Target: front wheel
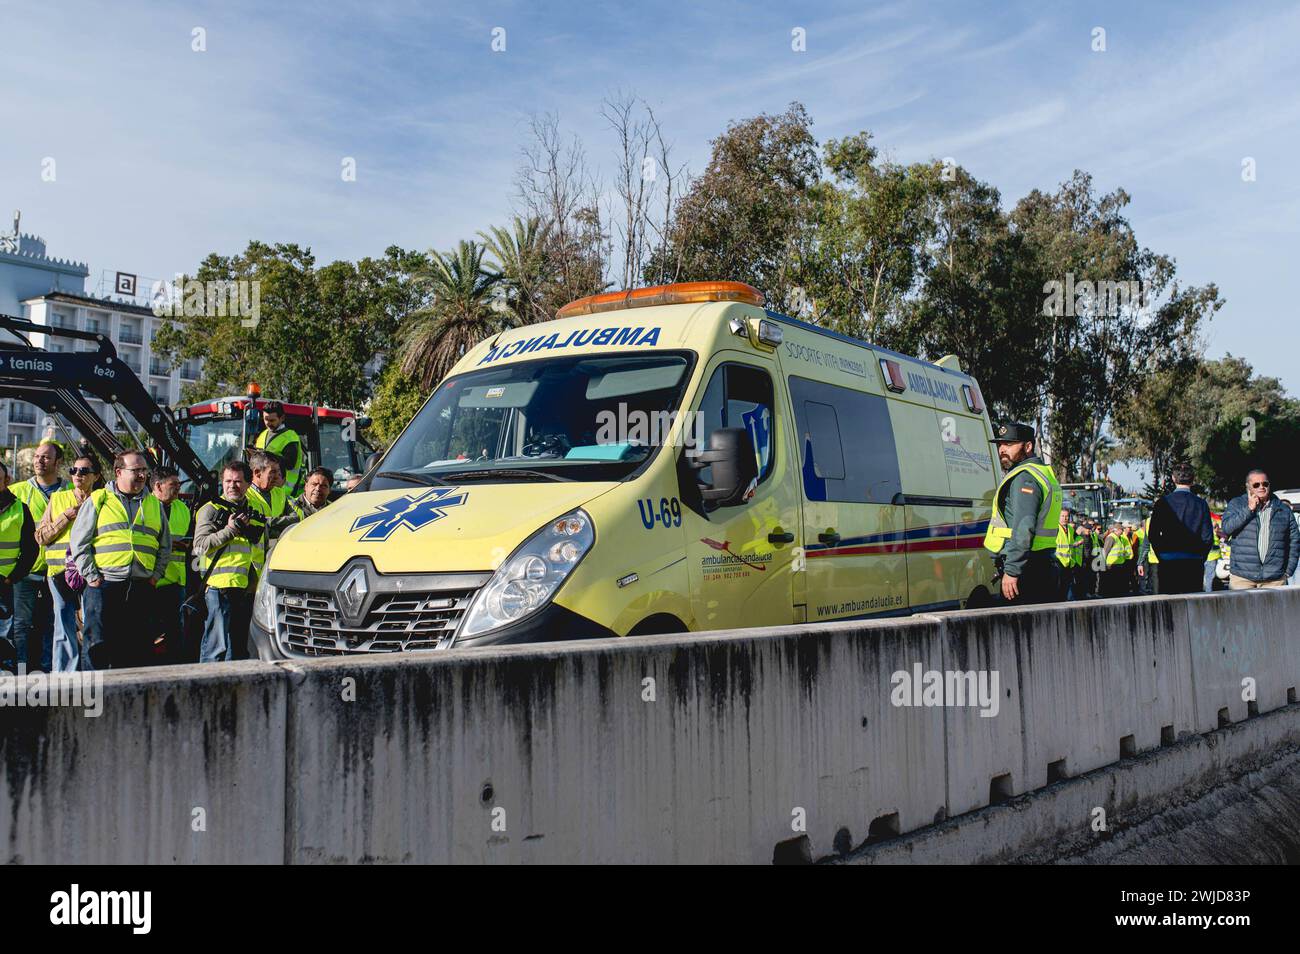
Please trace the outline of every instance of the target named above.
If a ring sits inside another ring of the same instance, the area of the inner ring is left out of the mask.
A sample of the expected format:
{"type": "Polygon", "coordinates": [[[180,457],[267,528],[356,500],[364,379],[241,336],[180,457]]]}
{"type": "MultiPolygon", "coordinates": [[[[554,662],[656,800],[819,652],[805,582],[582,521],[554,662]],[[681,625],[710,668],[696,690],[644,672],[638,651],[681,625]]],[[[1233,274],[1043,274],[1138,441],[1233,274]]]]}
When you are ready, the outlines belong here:
{"type": "Polygon", "coordinates": [[[685,633],[689,631],[685,624],[670,614],[657,614],[641,621],[626,635],[630,637],[685,633]]]}

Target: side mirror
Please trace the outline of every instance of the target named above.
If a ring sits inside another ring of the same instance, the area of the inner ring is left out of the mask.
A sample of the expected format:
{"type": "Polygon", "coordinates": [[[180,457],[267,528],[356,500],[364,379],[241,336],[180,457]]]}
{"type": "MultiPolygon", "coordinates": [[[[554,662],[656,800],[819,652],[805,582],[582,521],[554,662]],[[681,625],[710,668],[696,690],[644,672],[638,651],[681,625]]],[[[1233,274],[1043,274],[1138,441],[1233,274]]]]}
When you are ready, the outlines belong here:
{"type": "Polygon", "coordinates": [[[355,418],[356,426],[359,428],[367,428],[373,423],[372,418],[368,416],[359,416],[355,418]]]}
{"type": "Polygon", "coordinates": [[[373,452],[366,460],[364,472],[368,473],[375,467],[383,456],[381,452],[373,452]]]}
{"type": "Polygon", "coordinates": [[[746,502],[746,495],[758,476],[756,455],[749,431],[745,428],[717,428],[709,436],[706,450],[695,456],[692,465],[697,468],[711,467],[712,483],[701,490],[703,501],[721,507],[734,506],[746,502]]]}

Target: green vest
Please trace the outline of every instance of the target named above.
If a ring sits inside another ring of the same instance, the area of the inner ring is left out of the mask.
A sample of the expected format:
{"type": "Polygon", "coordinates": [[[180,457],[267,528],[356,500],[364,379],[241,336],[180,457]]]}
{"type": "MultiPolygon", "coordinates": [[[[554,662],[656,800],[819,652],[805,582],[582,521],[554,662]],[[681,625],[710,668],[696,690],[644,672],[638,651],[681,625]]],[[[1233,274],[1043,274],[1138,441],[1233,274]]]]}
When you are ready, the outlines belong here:
{"type": "Polygon", "coordinates": [[[1070,567],[1073,562],[1073,548],[1075,540],[1074,528],[1068,524],[1063,527],[1058,527],[1055,544],[1056,556],[1058,561],[1062,567],[1070,567]]]}
{"type": "MultiPolygon", "coordinates": [[[[45,547],[45,557],[47,565],[47,572],[50,577],[61,575],[65,572],[66,559],[73,523],[68,523],[60,537],[45,547]]],[[[70,507],[78,506],[74,489],[58,490],[49,500],[49,509],[55,513],[60,513],[70,507]]]]}
{"type": "Polygon", "coordinates": [[[22,531],[27,512],[25,504],[19,499],[15,499],[6,510],[0,513],[0,579],[9,579],[18,562],[22,531]]]}
{"type": "Polygon", "coordinates": [[[293,468],[284,473],[285,483],[284,488],[290,497],[299,492],[298,483],[303,465],[303,451],[300,436],[294,431],[286,426],[272,437],[270,430],[264,429],[256,436],[254,447],[280,455],[291,443],[298,446],[297,460],[293,468]]]}
{"type": "Polygon", "coordinates": [[[1002,513],[1000,503],[1003,496],[1003,489],[1009,486],[1009,481],[1022,472],[1028,472],[1039,484],[1043,491],[1047,505],[1040,514],[1032,545],[1032,551],[1050,550],[1056,547],[1060,513],[1063,503],[1063,493],[1051,467],[1047,465],[1022,463],[1011,470],[1003,479],[994,498],[992,514],[984,541],[984,547],[994,553],[1000,553],[1012,533],[1002,513]]]}
{"type": "MultiPolygon", "coordinates": [[[[286,487],[276,487],[269,490],[269,495],[254,485],[250,485],[247,495],[249,506],[260,514],[266,522],[280,517],[291,511],[297,512],[292,504],[286,487]]],[[[265,562],[267,542],[270,531],[269,525],[253,550],[253,562],[259,573],[265,562]]]]}
{"type": "MultiPolygon", "coordinates": [[[[207,585],[212,588],[225,588],[246,589],[249,583],[254,547],[247,539],[237,536],[227,545],[210,550],[203,555],[200,564],[207,577],[207,585]],[[214,551],[219,554],[214,565],[212,558],[214,551]]],[[[199,513],[199,519],[202,519],[202,510],[211,507],[226,515],[231,512],[231,508],[222,500],[206,503],[199,513]]]]}
{"type": "Polygon", "coordinates": [[[1108,566],[1113,566],[1122,564],[1133,558],[1133,551],[1132,546],[1126,534],[1120,533],[1112,536],[1115,542],[1107,556],[1105,561],[1108,566]]]}
{"type": "MultiPolygon", "coordinates": [[[[34,476],[9,487],[10,491],[21,501],[25,504],[32,517],[33,524],[39,524],[47,508],[49,501],[36,485],[36,479],[34,476]]],[[[46,568],[46,555],[45,548],[39,548],[37,559],[30,572],[32,574],[41,574],[46,568]]],[[[73,485],[68,481],[57,490],[71,490],[73,485]]]]}
{"type": "Polygon", "coordinates": [[[111,490],[103,488],[92,492],[89,498],[97,511],[96,532],[92,544],[94,565],[100,569],[131,566],[138,562],[147,573],[152,573],[156,565],[163,523],[161,505],[152,494],[145,493],[136,512],[134,521],[130,520],[126,507],[111,490]]]}
{"type": "Polygon", "coordinates": [[[1150,564],[1159,564],[1159,559],[1153,547],[1149,546],[1149,531],[1150,517],[1148,516],[1145,521],[1142,529],[1138,531],[1140,540],[1148,540],[1148,551],[1147,562],[1150,564]]]}
{"type": "Polygon", "coordinates": [[[169,560],[163,576],[159,581],[158,586],[174,584],[184,587],[186,581],[186,553],[177,546],[177,541],[189,534],[191,521],[191,513],[187,505],[179,499],[175,499],[170,505],[169,526],[172,544],[169,560]]]}

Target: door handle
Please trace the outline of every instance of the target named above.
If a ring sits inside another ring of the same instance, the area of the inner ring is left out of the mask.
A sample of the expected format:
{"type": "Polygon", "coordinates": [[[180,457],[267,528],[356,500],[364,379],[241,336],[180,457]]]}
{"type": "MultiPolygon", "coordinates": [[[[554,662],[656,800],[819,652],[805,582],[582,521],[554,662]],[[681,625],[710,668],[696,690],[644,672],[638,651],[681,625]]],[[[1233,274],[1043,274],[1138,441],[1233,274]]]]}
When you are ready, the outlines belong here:
{"type": "Polygon", "coordinates": [[[794,533],[789,531],[775,532],[775,531],[768,534],[768,542],[775,544],[793,543],[795,538],[794,533]]]}
{"type": "Polygon", "coordinates": [[[828,528],[825,532],[819,533],[818,538],[821,543],[829,545],[834,545],[839,543],[842,536],[832,529],[828,528]]]}

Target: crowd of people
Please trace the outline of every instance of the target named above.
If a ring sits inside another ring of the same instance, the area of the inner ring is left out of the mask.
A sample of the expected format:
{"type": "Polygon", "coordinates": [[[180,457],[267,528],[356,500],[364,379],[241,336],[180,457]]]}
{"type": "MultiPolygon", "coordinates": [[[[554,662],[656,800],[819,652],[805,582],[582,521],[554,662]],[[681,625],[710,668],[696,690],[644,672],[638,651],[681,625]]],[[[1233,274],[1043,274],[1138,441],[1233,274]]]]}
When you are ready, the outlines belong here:
{"type": "MultiPolygon", "coordinates": [[[[285,424],[281,406],[269,401],[263,410],[264,429],[242,458],[226,462],[220,474],[221,495],[192,512],[180,496],[180,476],[136,450],[118,453],[107,480],[96,457],[85,453],[66,463],[61,445],[47,440],[34,449],[32,477],[11,484],[9,469],[0,461],[0,668],[66,672],[246,658],[254,591],[271,546],[286,528],[329,505],[333,474],[322,467],[302,474],[300,440],[285,424]]],[[[1206,500],[1192,491],[1193,471],[1186,463],[1174,469],[1175,490],[1160,499],[1142,525],[1103,522],[1068,510],[1053,470],[1037,453],[1034,430],[1023,423],[998,424],[993,438],[1005,475],[996,493],[984,544],[996,559],[995,600],[1005,605],[1151,594],[1184,594],[1219,588],[1220,576],[1232,590],[1282,586],[1299,581],[1300,515],[1273,493],[1268,475],[1255,469],[1246,476],[1245,492],[1229,502],[1217,527],[1206,500]]]]}
{"type": "Polygon", "coordinates": [[[1175,490],[1159,500],[1144,523],[1114,522],[1105,527],[1100,521],[1061,509],[1055,551],[1058,568],[1058,597],[1060,601],[1122,596],[1187,593],[1280,586],[1297,581],[1300,552],[1300,510],[1273,495],[1266,472],[1251,471],[1244,494],[1230,502],[1221,521],[1214,521],[1207,502],[1192,491],[1193,471],[1182,464],[1174,469],[1175,490]],[[1238,541],[1235,558],[1233,554],[1233,540],[1238,541]]]}
{"type": "Polygon", "coordinates": [[[192,511],[180,497],[180,476],[170,467],[153,465],[144,452],[131,450],[117,455],[107,476],[96,457],[87,453],[66,462],[62,445],[48,440],[34,449],[32,477],[11,484],[8,466],[0,461],[0,668],[66,672],[242,658],[247,655],[247,636],[253,593],[269,547],[287,527],[329,505],[333,473],[320,467],[302,477],[301,491],[285,477],[300,478],[298,437],[284,438],[283,412],[273,401],[264,408],[265,429],[243,459],[227,462],[221,473],[221,496],[192,511]],[[267,446],[292,451],[283,456],[267,446]]]}
{"type": "Polygon", "coordinates": [[[1142,524],[1113,521],[1107,524],[1090,515],[1074,513],[1063,504],[1063,493],[1052,469],[1037,453],[1035,431],[1023,423],[999,424],[994,440],[1005,475],[997,491],[985,546],[995,554],[999,583],[996,602],[1009,605],[1157,594],[1161,595],[1274,587],[1300,582],[1300,511],[1274,494],[1268,474],[1256,468],[1246,475],[1244,493],[1229,501],[1217,525],[1207,501],[1192,490],[1193,468],[1184,462],[1173,468],[1174,489],[1158,500],[1142,524]]]}

